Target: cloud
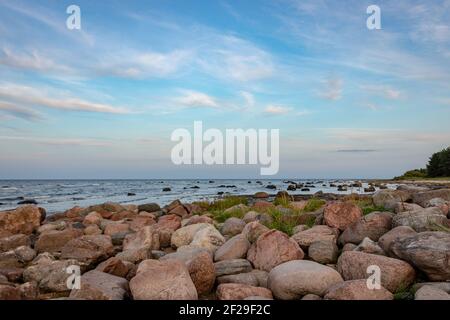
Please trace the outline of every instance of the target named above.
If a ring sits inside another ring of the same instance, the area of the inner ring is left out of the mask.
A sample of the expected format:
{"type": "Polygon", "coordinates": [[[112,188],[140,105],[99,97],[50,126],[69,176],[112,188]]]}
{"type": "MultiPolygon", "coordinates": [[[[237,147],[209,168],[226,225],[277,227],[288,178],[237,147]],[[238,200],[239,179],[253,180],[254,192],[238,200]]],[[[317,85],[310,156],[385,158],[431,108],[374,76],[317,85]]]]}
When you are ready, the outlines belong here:
{"type": "Polygon", "coordinates": [[[110,146],[111,143],[107,141],[95,139],[73,138],[45,138],[33,137],[11,136],[0,136],[0,140],[7,141],[19,141],[23,142],[40,144],[44,145],[59,146],[82,146],[93,147],[110,146]]]}
{"type": "Polygon", "coordinates": [[[14,52],[8,48],[3,47],[0,53],[0,64],[15,68],[31,70],[47,72],[59,71],[62,72],[68,72],[72,70],[65,66],[57,64],[52,60],[39,54],[35,49],[31,52],[22,53],[14,52]]]}
{"type": "Polygon", "coordinates": [[[3,101],[0,101],[0,111],[4,112],[8,114],[17,118],[25,119],[26,120],[33,121],[42,119],[42,116],[38,113],[31,109],[16,105],[15,104],[3,101]]]}
{"type": "Polygon", "coordinates": [[[388,86],[380,85],[363,85],[359,87],[368,93],[369,93],[381,96],[387,99],[395,100],[399,99],[402,95],[402,93],[398,90],[394,88],[388,86]]]}
{"type": "Polygon", "coordinates": [[[186,91],[184,95],[175,99],[175,102],[180,105],[187,107],[198,107],[215,108],[219,107],[219,106],[215,98],[208,95],[204,93],[193,91],[186,91]]]}
{"type": "Polygon", "coordinates": [[[254,96],[250,92],[242,91],[240,93],[243,98],[244,98],[246,107],[253,107],[255,104],[255,100],[254,96]]]}
{"type": "Polygon", "coordinates": [[[371,149],[338,149],[340,150],[336,150],[336,152],[341,153],[365,153],[376,152],[379,150],[371,149]]]}
{"type": "Polygon", "coordinates": [[[82,29],[75,32],[73,32],[66,27],[65,20],[68,17],[65,14],[65,10],[60,12],[60,14],[51,11],[46,7],[39,7],[34,4],[30,6],[30,3],[22,4],[17,1],[0,1],[0,6],[3,6],[11,10],[35,20],[40,23],[43,24],[64,36],[69,37],[74,40],[93,46],[95,42],[94,37],[86,32],[82,29]]]}
{"type": "Polygon", "coordinates": [[[152,51],[119,53],[104,56],[98,67],[94,68],[101,74],[111,75],[126,78],[167,77],[173,75],[189,62],[192,57],[192,53],[187,50],[174,50],[167,53],[153,52],[152,51]]]}
{"type": "Polygon", "coordinates": [[[321,97],[327,100],[329,100],[336,101],[341,99],[342,97],[343,85],[343,80],[339,78],[335,77],[329,77],[325,82],[325,86],[320,94],[321,97]]]}
{"type": "Polygon", "coordinates": [[[269,105],[264,109],[264,113],[268,115],[281,115],[289,113],[292,111],[292,108],[285,107],[281,106],[273,105],[269,105]]]}
{"type": "Polygon", "coordinates": [[[208,45],[202,46],[201,54],[198,58],[198,62],[200,66],[204,71],[217,78],[232,81],[246,82],[264,79],[273,75],[274,67],[270,54],[252,44],[252,43],[234,36],[216,36],[214,35],[210,41],[216,44],[212,46],[208,45]]]}
{"type": "Polygon", "coordinates": [[[37,105],[53,109],[72,111],[81,111],[102,113],[123,114],[130,112],[127,109],[106,104],[97,103],[77,98],[67,96],[55,98],[49,96],[41,90],[27,86],[12,84],[0,84],[0,98],[17,102],[22,104],[31,105],[37,105]]]}

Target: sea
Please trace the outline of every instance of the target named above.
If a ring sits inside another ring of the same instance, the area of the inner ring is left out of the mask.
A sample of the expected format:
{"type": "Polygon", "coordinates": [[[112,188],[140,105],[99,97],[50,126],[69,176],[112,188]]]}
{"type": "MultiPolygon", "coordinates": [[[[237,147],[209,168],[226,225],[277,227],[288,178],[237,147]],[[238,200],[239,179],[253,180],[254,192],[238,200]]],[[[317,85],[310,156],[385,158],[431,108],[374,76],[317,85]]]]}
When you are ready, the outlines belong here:
{"type": "MultiPolygon", "coordinates": [[[[308,186],[308,191],[298,190],[288,192],[293,195],[309,195],[321,191],[325,193],[346,194],[355,193],[364,194],[364,188],[368,187],[368,181],[340,179],[300,179],[288,181],[284,179],[274,180],[226,180],[220,179],[202,180],[190,179],[188,180],[0,180],[0,211],[17,208],[20,202],[26,200],[34,200],[50,214],[64,211],[75,206],[85,207],[91,205],[107,202],[116,202],[122,204],[139,204],[155,202],[162,206],[167,204],[176,199],[186,202],[199,201],[212,201],[225,195],[252,195],[257,192],[264,191],[270,194],[275,194],[279,191],[286,190],[290,183],[294,182],[308,186]],[[345,184],[350,185],[357,181],[362,181],[362,187],[348,187],[347,191],[338,191],[336,186],[345,184]],[[269,185],[275,186],[275,189],[267,189],[269,185]],[[162,191],[168,187],[171,191],[162,191]]],[[[385,184],[390,189],[395,189],[397,184],[385,184]]]]}

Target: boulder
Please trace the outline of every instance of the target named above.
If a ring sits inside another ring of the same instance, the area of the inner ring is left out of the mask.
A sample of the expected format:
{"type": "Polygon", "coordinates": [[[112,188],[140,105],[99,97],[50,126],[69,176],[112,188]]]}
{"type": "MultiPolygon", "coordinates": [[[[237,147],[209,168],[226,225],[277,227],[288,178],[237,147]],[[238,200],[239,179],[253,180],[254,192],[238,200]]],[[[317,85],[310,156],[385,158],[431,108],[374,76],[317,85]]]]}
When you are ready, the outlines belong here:
{"type": "Polygon", "coordinates": [[[48,252],[53,253],[60,252],[65,245],[70,241],[79,237],[83,236],[83,230],[78,229],[69,228],[61,231],[54,230],[42,233],[39,237],[35,245],[35,248],[39,253],[44,252],[48,252]]]}
{"type": "Polygon", "coordinates": [[[123,250],[159,250],[160,246],[159,241],[159,236],[157,232],[154,232],[152,226],[146,226],[135,233],[128,234],[125,238],[123,242],[123,250]]]}
{"type": "Polygon", "coordinates": [[[249,272],[252,271],[252,267],[249,261],[244,259],[230,259],[232,260],[227,260],[221,261],[214,263],[216,277],[220,277],[226,275],[230,275],[249,272]]]}
{"type": "Polygon", "coordinates": [[[195,286],[190,277],[188,269],[184,263],[176,259],[170,259],[165,261],[149,260],[145,260],[139,264],[137,271],[136,276],[131,279],[129,284],[132,295],[135,300],[198,300],[198,295],[195,286]]]}
{"type": "Polygon", "coordinates": [[[254,296],[258,296],[267,298],[272,300],[272,294],[270,290],[266,288],[250,286],[250,285],[234,283],[225,283],[218,286],[216,295],[219,300],[242,300],[249,297],[254,296]]]}
{"type": "Polygon", "coordinates": [[[415,292],[415,300],[450,300],[450,294],[449,294],[445,291],[433,286],[425,285],[415,292]]]}
{"type": "Polygon", "coordinates": [[[144,204],[138,205],[138,210],[139,212],[144,211],[149,213],[156,212],[161,210],[160,206],[156,203],[146,203],[148,204],[144,204]]]}
{"type": "Polygon", "coordinates": [[[214,264],[210,254],[207,250],[198,248],[193,248],[183,251],[179,251],[174,253],[170,253],[160,258],[160,262],[161,261],[172,259],[176,259],[183,262],[186,266],[193,282],[196,288],[198,295],[201,295],[209,293],[213,287],[216,277],[214,264]]]}
{"type": "Polygon", "coordinates": [[[353,250],[372,254],[385,255],[387,254],[384,251],[377,243],[373,241],[369,238],[364,238],[362,242],[355,248],[353,250]]]}
{"type": "Polygon", "coordinates": [[[96,270],[92,270],[83,274],[81,277],[81,285],[80,289],[73,289],[70,294],[70,298],[76,299],[93,300],[122,300],[128,296],[128,281],[122,277],[120,277],[107,273],[96,270]]]}
{"type": "Polygon", "coordinates": [[[123,261],[129,262],[135,264],[140,262],[144,260],[152,258],[152,255],[150,250],[145,248],[141,248],[139,249],[130,249],[117,253],[115,257],[123,261]]]}
{"type": "Polygon", "coordinates": [[[292,233],[293,234],[295,234],[299,232],[305,231],[309,229],[309,226],[302,224],[300,225],[298,225],[293,228],[292,233]]]}
{"type": "Polygon", "coordinates": [[[369,238],[374,241],[378,241],[381,236],[386,233],[391,229],[392,221],[392,214],[387,212],[372,212],[347,227],[343,232],[339,238],[339,242],[342,246],[346,243],[350,243],[359,244],[365,237],[369,238]]]}
{"type": "Polygon", "coordinates": [[[431,281],[443,281],[450,280],[450,269],[449,265],[450,257],[450,233],[446,232],[423,232],[400,239],[394,242],[391,247],[392,252],[401,259],[407,261],[425,273],[431,281]]]}
{"type": "Polygon", "coordinates": [[[160,246],[165,248],[171,246],[171,239],[173,232],[181,227],[181,219],[179,216],[172,214],[174,215],[164,215],[159,218],[157,223],[152,226],[152,227],[159,235],[160,246]]]}
{"type": "Polygon", "coordinates": [[[92,225],[88,225],[83,231],[84,235],[100,235],[104,232],[99,228],[99,226],[95,224],[90,224],[92,225]]]}
{"type": "Polygon", "coordinates": [[[23,278],[25,282],[36,282],[41,292],[66,292],[70,290],[67,284],[68,277],[72,274],[67,271],[69,266],[80,266],[80,262],[72,259],[68,260],[54,260],[54,258],[50,256],[44,256],[40,255],[34,260],[32,265],[25,269],[23,273],[23,278]]]}
{"type": "Polygon", "coordinates": [[[422,207],[418,205],[413,203],[399,202],[395,204],[394,208],[394,212],[396,213],[400,213],[408,211],[422,210],[423,209],[422,207]]]}
{"type": "Polygon", "coordinates": [[[112,275],[120,277],[125,278],[129,270],[129,268],[123,261],[116,257],[112,257],[107,260],[99,264],[99,265],[94,269],[103,273],[107,273],[112,275]]]}
{"type": "Polygon", "coordinates": [[[94,211],[89,213],[84,217],[83,224],[86,226],[93,224],[100,225],[100,224],[103,219],[102,215],[101,214],[94,211]]]}
{"type": "Polygon", "coordinates": [[[260,270],[253,270],[250,272],[222,276],[217,278],[217,282],[220,284],[225,283],[239,283],[253,286],[258,287],[267,287],[268,273],[264,271],[260,270]]]}
{"type": "Polygon", "coordinates": [[[210,253],[214,254],[217,249],[218,248],[225,243],[225,239],[220,233],[213,225],[207,224],[209,226],[196,232],[190,245],[190,246],[203,248],[207,249],[210,253]]]}
{"type": "Polygon", "coordinates": [[[183,218],[184,217],[188,215],[188,211],[186,209],[183,205],[179,205],[169,211],[169,214],[174,214],[183,218]]]}
{"type": "Polygon", "coordinates": [[[431,207],[420,210],[403,212],[398,214],[393,217],[392,223],[393,227],[404,226],[408,226],[414,229],[415,231],[420,232],[433,230],[436,224],[445,225],[447,219],[440,209],[436,207],[431,207]]]}
{"type": "Polygon", "coordinates": [[[304,296],[300,299],[303,300],[307,300],[311,301],[322,300],[322,297],[319,296],[314,294],[308,294],[304,296]]]}
{"type": "Polygon", "coordinates": [[[129,224],[125,223],[117,223],[113,222],[106,225],[103,233],[112,237],[114,235],[120,233],[126,233],[130,231],[130,227],[129,224]]]}
{"type": "Polygon", "coordinates": [[[0,284],[0,300],[21,300],[21,296],[20,291],[19,289],[11,285],[8,285],[0,284]]]}
{"type": "Polygon", "coordinates": [[[246,223],[251,223],[249,222],[257,221],[264,225],[269,225],[273,222],[273,218],[268,214],[266,213],[262,213],[255,211],[248,211],[244,216],[242,220],[246,223]]]}
{"type": "Polygon", "coordinates": [[[303,249],[307,249],[311,244],[316,241],[330,241],[336,243],[337,238],[339,234],[339,230],[323,225],[318,225],[303,231],[295,233],[291,238],[299,244],[303,249]]]}
{"type": "Polygon", "coordinates": [[[450,282],[446,281],[448,282],[426,282],[416,283],[411,290],[416,291],[422,287],[425,286],[431,286],[439,289],[445,291],[445,292],[450,294],[450,282]]]}
{"type": "Polygon", "coordinates": [[[265,192],[259,192],[255,193],[253,197],[257,199],[264,199],[269,198],[269,194],[265,192]]]}
{"type": "Polygon", "coordinates": [[[181,224],[183,227],[186,226],[201,223],[205,223],[214,224],[214,220],[210,217],[205,215],[199,216],[200,215],[195,215],[187,219],[182,220],[181,224]]]}
{"type": "Polygon", "coordinates": [[[308,249],[308,256],[313,260],[319,263],[324,264],[332,264],[336,263],[339,254],[339,250],[335,242],[328,240],[321,240],[312,242],[308,249]]]}
{"type": "Polygon", "coordinates": [[[33,205],[27,205],[18,207],[14,210],[8,211],[4,211],[0,212],[0,235],[2,233],[11,235],[18,234],[23,234],[28,235],[32,233],[38,229],[41,223],[45,217],[45,210],[44,210],[33,205]]]}
{"type": "Polygon", "coordinates": [[[178,229],[174,232],[173,233],[171,237],[171,243],[172,247],[177,248],[182,246],[189,245],[192,241],[194,237],[195,234],[201,229],[210,227],[211,225],[207,223],[199,223],[201,224],[196,224],[183,227],[178,229]]]}
{"type": "Polygon", "coordinates": [[[3,252],[11,250],[21,246],[25,246],[30,245],[30,240],[29,236],[22,234],[17,234],[8,237],[0,238],[0,253],[3,252]]]}
{"type": "Polygon", "coordinates": [[[15,248],[13,251],[16,256],[21,262],[26,263],[30,262],[31,261],[36,257],[36,251],[29,246],[22,246],[15,248]]]}
{"type": "Polygon", "coordinates": [[[344,230],[353,223],[359,220],[362,216],[362,212],[360,208],[356,205],[352,203],[348,202],[335,202],[329,204],[325,206],[324,213],[324,220],[325,224],[331,227],[336,228],[340,230],[344,230]]]}
{"type": "Polygon", "coordinates": [[[270,229],[260,223],[256,221],[246,224],[246,225],[242,231],[242,235],[247,238],[247,239],[250,243],[254,243],[259,237],[261,235],[270,230],[270,229]]]}
{"type": "Polygon", "coordinates": [[[254,244],[250,248],[247,255],[247,259],[253,264],[256,269],[264,270],[268,272],[278,265],[291,260],[300,260],[305,256],[299,245],[285,234],[277,230],[270,230],[260,236],[254,244]]]}
{"type": "Polygon", "coordinates": [[[369,289],[367,285],[366,280],[360,279],[362,280],[353,280],[347,281],[333,285],[328,289],[326,294],[324,298],[327,300],[393,300],[394,298],[393,294],[384,288],[382,287],[378,289],[369,289]]]}
{"type": "Polygon", "coordinates": [[[90,265],[94,265],[108,258],[113,255],[114,249],[112,244],[111,237],[104,235],[85,235],[70,241],[62,248],[61,253],[61,259],[74,259],[83,263],[90,265]]]}
{"type": "Polygon", "coordinates": [[[247,224],[241,219],[233,217],[232,217],[230,218],[229,218],[225,221],[220,229],[221,234],[225,236],[231,237],[241,233],[244,228],[247,224]]]}
{"type": "Polygon", "coordinates": [[[410,193],[407,191],[399,190],[395,190],[383,189],[385,190],[380,190],[374,193],[372,197],[375,206],[382,207],[386,209],[394,209],[397,203],[402,202],[406,202],[411,199],[410,193]]]}
{"type": "Polygon", "coordinates": [[[230,239],[217,249],[214,255],[214,261],[221,261],[225,260],[245,258],[250,247],[250,242],[241,234],[239,234],[230,239]]]}
{"type": "Polygon", "coordinates": [[[413,235],[418,234],[415,230],[410,227],[406,226],[400,226],[394,228],[379,238],[378,243],[378,244],[383,250],[388,255],[392,257],[396,258],[395,254],[392,252],[391,248],[394,243],[400,239],[413,235]]]}
{"type": "Polygon", "coordinates": [[[323,296],[328,288],[334,284],[344,282],[341,276],[337,271],[332,268],[312,261],[302,260],[294,260],[282,264],[276,267],[269,272],[268,285],[269,288],[277,299],[286,300],[296,300],[308,294],[314,294],[319,296],[323,296]]]}
{"type": "Polygon", "coordinates": [[[368,272],[368,266],[379,266],[381,273],[381,285],[389,291],[394,293],[412,284],[416,276],[415,271],[411,265],[404,261],[383,256],[354,251],[347,251],[342,253],[338,260],[337,267],[339,272],[345,280],[350,280],[367,279],[370,275],[368,272]]]}
{"type": "Polygon", "coordinates": [[[420,192],[415,193],[412,195],[412,199],[414,203],[418,204],[423,207],[426,207],[428,201],[434,198],[440,198],[447,201],[450,201],[450,189],[437,189],[439,190],[435,190],[420,192]]]}

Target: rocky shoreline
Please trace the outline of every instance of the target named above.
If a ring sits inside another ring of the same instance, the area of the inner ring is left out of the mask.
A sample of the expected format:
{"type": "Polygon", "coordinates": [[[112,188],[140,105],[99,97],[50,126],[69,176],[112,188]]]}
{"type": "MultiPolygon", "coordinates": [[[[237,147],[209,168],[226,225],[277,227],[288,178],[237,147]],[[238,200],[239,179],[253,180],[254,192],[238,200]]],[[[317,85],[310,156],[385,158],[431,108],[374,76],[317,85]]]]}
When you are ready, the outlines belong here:
{"type": "Polygon", "coordinates": [[[247,197],[229,197],[209,203],[205,202],[183,203],[177,200],[162,208],[158,204],[126,205],[106,203],[83,208],[77,207],[46,217],[45,210],[35,205],[23,205],[14,210],[0,212],[0,300],[22,300],[71,299],[82,300],[198,300],[262,300],[269,299],[292,300],[391,300],[395,299],[450,300],[450,189],[404,184],[393,190],[380,190],[371,195],[352,195],[316,194],[312,196],[292,196],[286,191],[271,196],[263,191],[247,197]],[[381,273],[381,286],[373,291],[367,286],[368,270],[376,265],[381,273]],[[74,286],[72,270],[80,270],[80,287],[74,286]]]}

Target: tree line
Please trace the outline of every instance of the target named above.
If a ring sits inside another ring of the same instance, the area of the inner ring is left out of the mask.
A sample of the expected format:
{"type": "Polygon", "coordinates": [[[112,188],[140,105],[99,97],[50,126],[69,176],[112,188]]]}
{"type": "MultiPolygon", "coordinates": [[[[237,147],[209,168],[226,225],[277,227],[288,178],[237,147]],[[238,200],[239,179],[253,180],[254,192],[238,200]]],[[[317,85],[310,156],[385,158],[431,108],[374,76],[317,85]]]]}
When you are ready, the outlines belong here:
{"type": "Polygon", "coordinates": [[[442,177],[450,177],[450,147],[447,148],[433,154],[430,158],[426,168],[416,169],[405,172],[401,177],[397,177],[394,179],[413,178],[424,178],[431,177],[429,178],[442,177]]]}

